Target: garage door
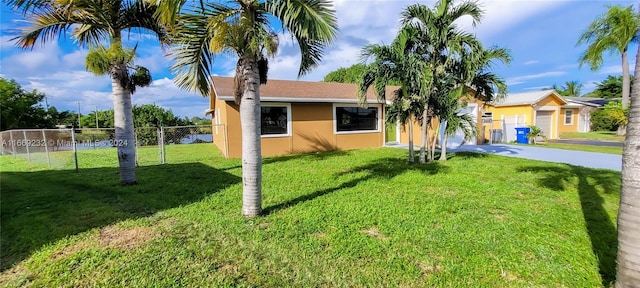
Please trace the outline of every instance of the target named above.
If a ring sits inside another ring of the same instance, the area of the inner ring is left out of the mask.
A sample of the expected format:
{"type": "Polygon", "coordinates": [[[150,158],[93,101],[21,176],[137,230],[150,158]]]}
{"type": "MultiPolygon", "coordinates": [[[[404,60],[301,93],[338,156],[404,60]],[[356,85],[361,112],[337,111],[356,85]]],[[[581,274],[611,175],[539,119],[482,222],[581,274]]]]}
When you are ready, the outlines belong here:
{"type": "Polygon", "coordinates": [[[535,126],[536,126],[542,130],[543,135],[547,137],[548,139],[552,139],[553,138],[551,133],[552,131],[552,117],[553,111],[537,111],[536,116],[536,122],[535,126]]]}
{"type": "MultiPolygon", "coordinates": [[[[465,134],[462,129],[458,129],[455,135],[449,136],[447,139],[447,148],[457,148],[463,145],[476,145],[477,141],[475,137],[471,137],[470,141],[465,141],[465,134]]],[[[456,114],[461,115],[466,114],[471,116],[475,123],[478,117],[478,105],[475,103],[468,103],[467,107],[459,109],[456,114]]],[[[441,140],[444,134],[444,130],[445,126],[441,124],[439,134],[441,140]]]]}

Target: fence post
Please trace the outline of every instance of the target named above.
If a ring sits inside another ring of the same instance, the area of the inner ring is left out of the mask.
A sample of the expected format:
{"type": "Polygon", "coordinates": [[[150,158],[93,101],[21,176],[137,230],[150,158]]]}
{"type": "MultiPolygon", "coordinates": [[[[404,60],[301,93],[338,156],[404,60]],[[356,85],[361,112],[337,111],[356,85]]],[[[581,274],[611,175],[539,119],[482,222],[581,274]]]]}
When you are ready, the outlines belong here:
{"type": "Polygon", "coordinates": [[[10,141],[12,149],[12,153],[15,160],[17,158],[16,153],[16,148],[15,141],[14,143],[12,132],[13,134],[13,130],[8,131],[10,132],[10,141]]]}
{"type": "Polygon", "coordinates": [[[135,157],[135,161],[136,167],[139,167],[139,156],[138,143],[138,139],[137,134],[134,129],[134,141],[135,157]]]}
{"type": "Polygon", "coordinates": [[[45,130],[43,128],[42,132],[43,138],[43,143],[45,147],[45,151],[47,158],[47,162],[49,167],[51,166],[50,157],[48,149],[48,142],[47,142],[45,130]]]}
{"type": "Polygon", "coordinates": [[[166,164],[166,159],[165,140],[164,127],[160,127],[160,135],[159,133],[160,141],[160,150],[161,164],[166,164]]]}
{"type": "Polygon", "coordinates": [[[26,131],[27,130],[23,130],[24,143],[26,148],[27,156],[28,161],[31,162],[31,160],[29,148],[29,142],[27,138],[26,131]]]}
{"type": "Polygon", "coordinates": [[[77,172],[79,171],[78,162],[78,157],[76,144],[75,135],[75,129],[71,128],[71,135],[72,141],[75,166],[75,172],[77,172]]]}

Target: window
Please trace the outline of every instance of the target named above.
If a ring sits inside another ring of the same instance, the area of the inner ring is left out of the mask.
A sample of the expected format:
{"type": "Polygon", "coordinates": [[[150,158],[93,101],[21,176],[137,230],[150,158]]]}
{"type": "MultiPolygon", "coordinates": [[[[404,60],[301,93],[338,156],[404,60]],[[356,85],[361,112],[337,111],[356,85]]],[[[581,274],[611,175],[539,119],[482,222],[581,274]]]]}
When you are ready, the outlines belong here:
{"type": "Polygon", "coordinates": [[[335,111],[336,131],[339,132],[364,131],[378,131],[378,107],[373,107],[365,108],[354,106],[352,107],[335,107],[335,111]]]}
{"type": "Polygon", "coordinates": [[[573,123],[573,111],[571,110],[566,110],[565,113],[565,119],[564,124],[567,125],[572,125],[573,123]]]}
{"type": "Polygon", "coordinates": [[[261,110],[261,134],[264,136],[286,136],[290,135],[289,131],[290,123],[290,106],[286,105],[262,105],[261,110]]]}

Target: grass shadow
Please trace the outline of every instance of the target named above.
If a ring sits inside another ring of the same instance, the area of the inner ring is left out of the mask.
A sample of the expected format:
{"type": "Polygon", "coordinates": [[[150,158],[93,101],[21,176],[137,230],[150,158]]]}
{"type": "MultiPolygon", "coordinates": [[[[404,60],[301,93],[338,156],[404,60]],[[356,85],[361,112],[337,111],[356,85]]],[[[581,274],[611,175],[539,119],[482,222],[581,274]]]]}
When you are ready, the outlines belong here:
{"type": "MultiPolygon", "coordinates": [[[[486,153],[470,152],[461,151],[459,152],[447,153],[447,160],[456,159],[456,158],[464,160],[468,159],[479,158],[485,158],[489,156],[490,155],[486,153]]],[[[435,158],[438,160],[439,156],[435,158]]]]}
{"type": "Polygon", "coordinates": [[[334,151],[314,152],[305,153],[297,154],[293,154],[278,156],[272,156],[264,157],[262,163],[265,164],[269,164],[288,161],[292,160],[296,160],[300,159],[301,160],[305,159],[312,160],[322,160],[333,157],[349,155],[350,153],[349,151],[341,150],[332,150],[334,151]]]}
{"type": "Polygon", "coordinates": [[[531,172],[543,175],[539,180],[539,185],[557,191],[564,191],[567,184],[576,182],[582,210],[583,216],[590,239],[593,252],[598,260],[599,268],[604,287],[609,287],[615,282],[616,270],[617,236],[615,225],[604,207],[604,201],[602,194],[620,193],[620,172],[608,170],[598,170],[577,166],[567,165],[565,166],[532,166],[519,168],[519,172],[531,172]]]}
{"type": "MultiPolygon", "coordinates": [[[[364,176],[344,182],[334,187],[323,189],[291,199],[281,203],[267,207],[263,211],[263,215],[268,215],[298,204],[309,201],[322,196],[338,191],[354,187],[364,181],[377,178],[390,179],[409,171],[418,171],[422,173],[426,176],[433,175],[446,171],[447,167],[438,162],[433,162],[425,164],[408,164],[405,158],[399,158],[390,157],[386,158],[380,158],[366,164],[336,174],[335,177],[337,179],[342,176],[353,173],[364,173],[364,176]]],[[[325,152],[329,154],[334,152],[325,152]]]]}
{"type": "Polygon", "coordinates": [[[78,174],[71,170],[24,172],[3,172],[1,176],[1,222],[0,271],[4,271],[13,265],[27,258],[34,252],[46,245],[68,236],[80,233],[94,228],[106,226],[123,220],[149,216],[159,211],[199,201],[212,194],[241,181],[239,177],[200,163],[183,163],[141,167],[136,169],[138,180],[141,184],[130,186],[119,186],[119,173],[117,168],[101,168],[81,169],[78,174]]]}

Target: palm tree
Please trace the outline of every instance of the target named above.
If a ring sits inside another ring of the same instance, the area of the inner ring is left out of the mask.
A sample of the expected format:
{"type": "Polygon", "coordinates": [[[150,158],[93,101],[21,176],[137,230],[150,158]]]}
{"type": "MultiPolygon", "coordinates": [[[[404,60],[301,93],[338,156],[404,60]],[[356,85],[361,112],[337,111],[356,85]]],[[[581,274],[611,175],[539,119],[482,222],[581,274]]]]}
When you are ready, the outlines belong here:
{"type": "Polygon", "coordinates": [[[565,96],[575,96],[579,97],[580,96],[583,85],[583,84],[578,83],[580,82],[573,80],[575,81],[567,81],[564,86],[563,84],[562,91],[562,95],[565,96]]]}
{"type": "Polygon", "coordinates": [[[148,69],[138,66],[131,66],[135,53],[135,49],[125,49],[122,45],[123,33],[132,33],[155,34],[164,43],[167,39],[166,31],[155,16],[156,7],[146,1],[133,1],[111,0],[98,1],[82,0],[67,1],[45,0],[10,0],[7,4],[23,9],[32,26],[25,28],[22,35],[17,38],[17,45],[23,48],[32,48],[39,40],[44,44],[57,38],[65,36],[67,31],[73,27],[71,37],[82,46],[87,46],[91,48],[86,60],[87,70],[100,75],[109,74],[112,81],[112,91],[114,107],[114,123],[120,172],[120,182],[124,185],[136,184],[135,167],[135,142],[131,100],[131,94],[135,91],[135,87],[148,85],[151,80],[148,69]]]}
{"type": "Polygon", "coordinates": [[[403,95],[403,90],[402,88],[395,91],[393,99],[391,103],[386,110],[385,119],[388,124],[394,125],[398,123],[402,124],[403,129],[408,126],[409,157],[408,160],[409,163],[414,163],[415,159],[414,155],[413,124],[415,117],[420,111],[411,110],[417,107],[422,107],[422,105],[418,105],[415,103],[421,100],[417,95],[403,95]]]}
{"type": "Polygon", "coordinates": [[[581,35],[576,45],[588,44],[587,50],[582,54],[579,60],[581,66],[587,63],[594,71],[599,69],[603,62],[602,54],[605,52],[617,52],[621,54],[623,78],[622,103],[625,108],[629,103],[630,80],[627,50],[630,43],[637,43],[640,26],[640,17],[633,10],[633,6],[624,7],[617,5],[615,6],[608,6],[608,11],[604,14],[594,20],[581,35]]]}
{"type": "Polygon", "coordinates": [[[422,143],[420,153],[420,163],[426,163],[427,124],[429,120],[428,98],[433,97],[447,97],[448,93],[436,89],[435,81],[444,77],[452,65],[455,65],[457,58],[462,51],[479,51],[481,45],[476,36],[458,29],[455,23],[459,18],[470,16],[474,26],[480,21],[483,13],[477,2],[465,0],[454,7],[453,0],[439,0],[432,9],[424,5],[416,4],[408,7],[402,12],[401,21],[402,26],[411,26],[420,31],[418,39],[414,44],[415,52],[423,56],[423,60],[427,67],[426,72],[426,85],[428,93],[421,96],[425,97],[422,118],[422,143]]]}
{"type": "Polygon", "coordinates": [[[283,27],[296,39],[301,51],[301,62],[298,76],[304,75],[319,63],[323,54],[323,48],[335,41],[337,30],[337,23],[331,0],[296,1],[292,0],[234,0],[223,3],[198,1],[201,4],[185,5],[186,0],[158,0],[162,19],[171,25],[176,45],[171,55],[176,59],[171,71],[176,73],[175,82],[181,88],[198,92],[204,96],[210,96],[211,78],[211,68],[215,55],[223,52],[236,54],[238,58],[235,76],[235,101],[239,104],[242,134],[243,200],[242,214],[247,217],[255,217],[262,212],[262,173],[260,111],[260,84],[267,83],[268,58],[276,54],[278,46],[278,35],[272,27],[283,27]]]}
{"type": "Polygon", "coordinates": [[[387,122],[409,123],[409,163],[414,163],[413,144],[413,122],[416,114],[415,107],[423,100],[421,95],[426,94],[424,74],[425,67],[420,56],[412,51],[413,41],[415,41],[417,31],[411,27],[404,27],[390,45],[383,45],[373,44],[366,46],[362,49],[362,61],[365,62],[373,58],[372,62],[367,65],[359,83],[359,98],[364,99],[367,90],[372,86],[380,99],[386,100],[385,87],[390,84],[398,84],[402,87],[396,94],[390,109],[391,113],[387,115],[387,122]]]}
{"type": "Polygon", "coordinates": [[[617,271],[616,282],[616,287],[636,287],[640,281],[640,227],[639,223],[640,215],[640,46],[636,58],[634,82],[631,94],[629,120],[627,126],[627,132],[623,150],[622,179],[620,202],[620,206],[617,219],[618,237],[617,271]]]}
{"type": "Polygon", "coordinates": [[[446,144],[448,136],[454,135],[458,130],[462,130],[465,135],[465,140],[469,140],[478,133],[475,121],[467,115],[460,113],[460,99],[465,89],[465,85],[470,85],[475,92],[471,95],[473,99],[477,99],[488,103],[505,97],[507,93],[507,86],[504,79],[491,71],[498,62],[504,64],[509,65],[511,60],[511,56],[508,50],[503,48],[494,47],[487,49],[481,49],[478,51],[464,51],[456,64],[451,67],[449,74],[444,77],[440,78],[438,89],[444,93],[448,93],[447,97],[439,97],[434,99],[433,105],[437,106],[438,114],[444,130],[443,140],[441,154],[439,160],[446,160],[446,144]]]}
{"type": "Polygon", "coordinates": [[[537,144],[537,138],[542,138],[544,142],[548,138],[544,135],[542,130],[538,127],[534,125],[532,125],[531,127],[530,125],[530,130],[528,134],[527,133],[527,137],[532,144],[537,144]]]}

